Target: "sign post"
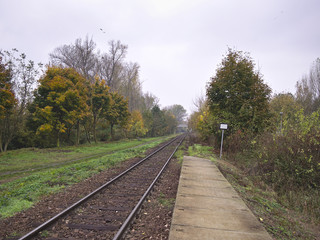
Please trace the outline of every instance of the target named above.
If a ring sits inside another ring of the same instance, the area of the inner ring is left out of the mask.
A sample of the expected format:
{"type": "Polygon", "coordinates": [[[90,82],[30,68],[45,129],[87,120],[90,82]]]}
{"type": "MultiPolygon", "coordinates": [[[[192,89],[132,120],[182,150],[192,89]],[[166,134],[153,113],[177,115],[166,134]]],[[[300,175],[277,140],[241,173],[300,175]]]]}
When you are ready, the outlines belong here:
{"type": "Polygon", "coordinates": [[[223,143],[224,131],[225,130],[227,130],[228,126],[228,124],[222,123],[220,123],[220,130],[222,130],[221,146],[220,149],[220,160],[222,156],[223,143]]]}

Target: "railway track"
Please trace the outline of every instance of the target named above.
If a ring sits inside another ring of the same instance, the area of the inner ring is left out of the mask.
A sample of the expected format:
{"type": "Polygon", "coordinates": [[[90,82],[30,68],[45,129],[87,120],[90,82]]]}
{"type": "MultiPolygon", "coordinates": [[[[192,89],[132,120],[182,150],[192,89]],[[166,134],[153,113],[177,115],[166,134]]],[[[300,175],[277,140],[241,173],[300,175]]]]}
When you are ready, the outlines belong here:
{"type": "Polygon", "coordinates": [[[112,179],[58,214],[25,235],[18,239],[31,239],[121,239],[131,222],[154,185],[177,149],[184,139],[184,136],[179,136],[155,151],[128,169],[112,179]]]}

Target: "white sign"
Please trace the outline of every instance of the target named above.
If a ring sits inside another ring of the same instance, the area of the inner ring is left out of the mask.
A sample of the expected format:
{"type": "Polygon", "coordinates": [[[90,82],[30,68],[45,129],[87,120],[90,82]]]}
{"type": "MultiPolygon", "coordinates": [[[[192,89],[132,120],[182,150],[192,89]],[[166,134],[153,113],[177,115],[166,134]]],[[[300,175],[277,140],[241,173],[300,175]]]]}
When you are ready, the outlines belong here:
{"type": "Polygon", "coordinates": [[[228,128],[228,124],[221,123],[220,126],[220,130],[227,130],[228,128]]]}

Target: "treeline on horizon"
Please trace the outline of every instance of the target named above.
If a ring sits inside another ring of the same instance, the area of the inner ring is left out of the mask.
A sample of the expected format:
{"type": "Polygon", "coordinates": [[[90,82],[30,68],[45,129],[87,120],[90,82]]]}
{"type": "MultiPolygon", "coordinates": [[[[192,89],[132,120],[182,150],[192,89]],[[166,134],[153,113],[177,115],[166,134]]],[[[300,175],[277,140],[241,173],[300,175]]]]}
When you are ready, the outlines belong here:
{"type": "Polygon", "coordinates": [[[219,130],[219,123],[227,123],[229,127],[225,132],[224,150],[225,158],[231,161],[242,169],[245,173],[259,184],[261,181],[276,192],[278,200],[290,208],[304,212],[312,219],[320,220],[320,57],[314,61],[308,73],[296,84],[296,93],[281,93],[271,96],[271,88],[263,80],[262,75],[255,67],[254,62],[248,53],[229,49],[228,50],[206,88],[206,96],[198,98],[195,103],[198,109],[190,116],[188,127],[198,132],[200,137],[218,149],[220,148],[221,130],[219,130]]]}
{"type": "Polygon", "coordinates": [[[142,93],[142,84],[139,78],[139,64],[125,61],[128,46],[113,40],[109,41],[108,49],[105,53],[98,50],[94,41],[88,37],[84,39],[76,39],[74,43],[63,45],[54,49],[50,55],[50,61],[45,67],[42,63],[36,64],[16,49],[9,50],[0,50],[0,148],[1,152],[13,149],[28,147],[51,147],[63,145],[72,145],[125,138],[160,136],[175,133],[178,125],[183,122],[187,112],[182,106],[177,104],[160,109],[159,99],[151,93],[142,93]]]}

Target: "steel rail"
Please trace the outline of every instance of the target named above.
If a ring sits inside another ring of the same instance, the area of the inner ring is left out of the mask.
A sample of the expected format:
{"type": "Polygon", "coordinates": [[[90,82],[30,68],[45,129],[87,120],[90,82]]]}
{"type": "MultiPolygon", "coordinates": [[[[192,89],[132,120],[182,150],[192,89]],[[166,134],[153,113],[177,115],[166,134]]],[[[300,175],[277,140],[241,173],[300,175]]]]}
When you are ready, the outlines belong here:
{"type": "Polygon", "coordinates": [[[131,212],[114,237],[113,240],[119,240],[124,234],[130,225],[133,219],[136,215],[144,202],[146,198],[149,194],[157,181],[163,172],[173,156],[185,138],[186,136],[187,135],[183,136],[181,140],[168,159],[156,177],[146,191],[137,204],[131,212]]]}
{"type": "Polygon", "coordinates": [[[154,155],[169,145],[181,136],[177,136],[163,146],[161,147],[144,158],[137,163],[132,166],[118,175],[89,194],[70,206],[51,218],[36,228],[31,231],[20,238],[17,240],[24,240],[29,239],[34,236],[42,230],[44,229],[69,212],[83,203],[93,196],[101,191],[109,185],[113,183],[120,178],[142,163],[152,156],[154,155]]]}

